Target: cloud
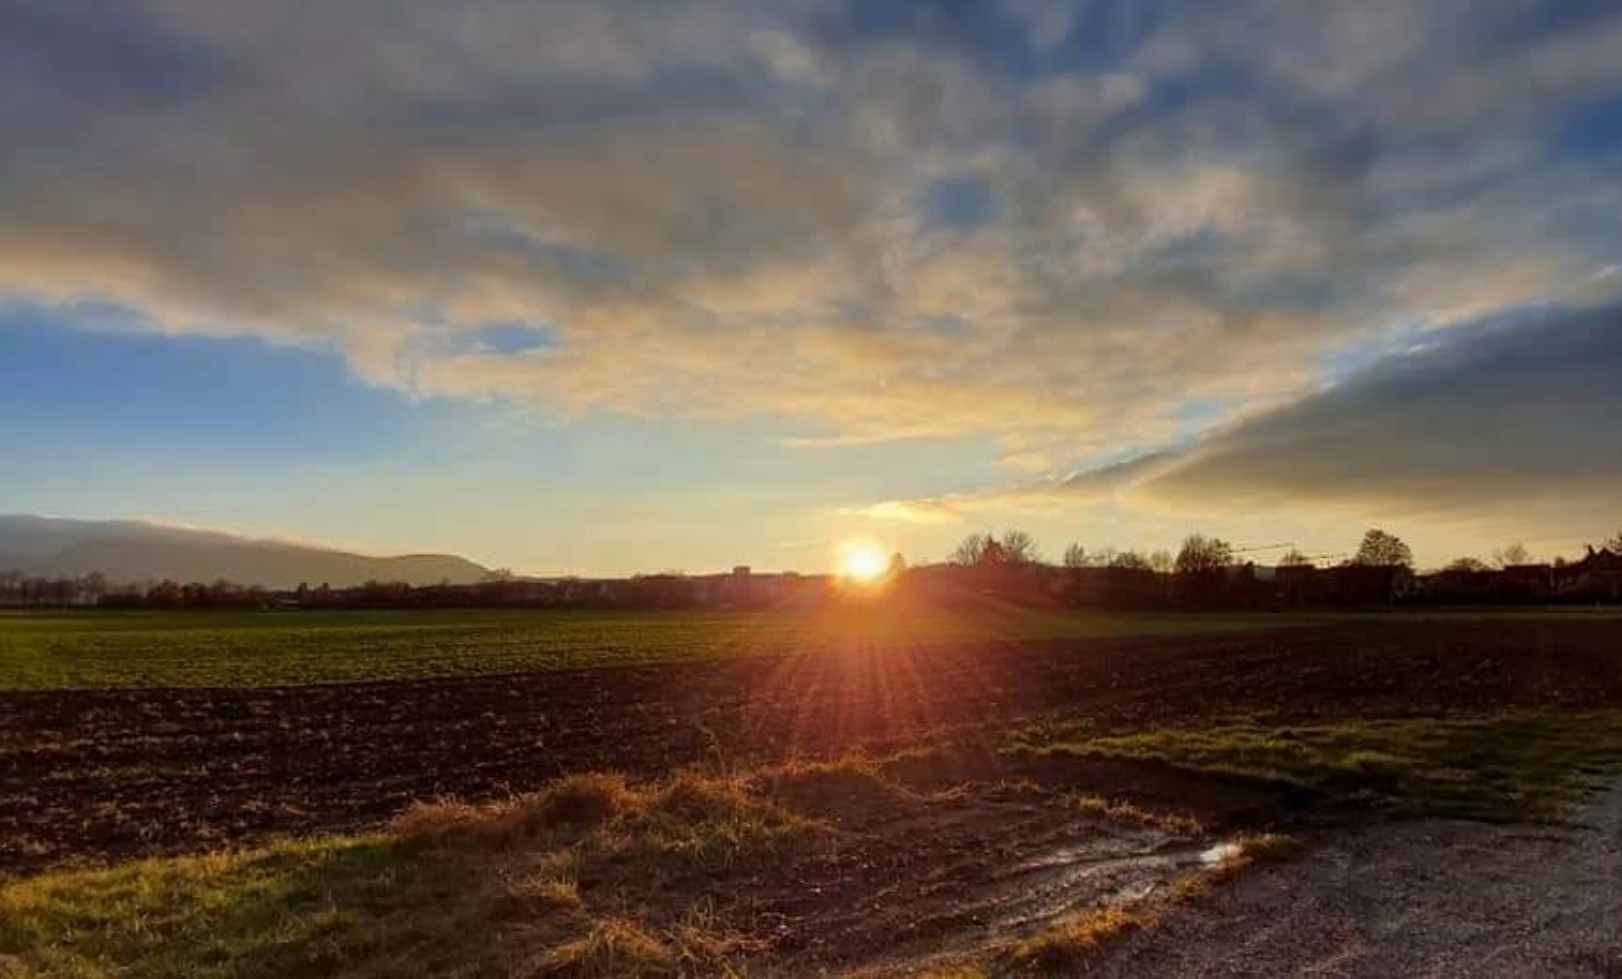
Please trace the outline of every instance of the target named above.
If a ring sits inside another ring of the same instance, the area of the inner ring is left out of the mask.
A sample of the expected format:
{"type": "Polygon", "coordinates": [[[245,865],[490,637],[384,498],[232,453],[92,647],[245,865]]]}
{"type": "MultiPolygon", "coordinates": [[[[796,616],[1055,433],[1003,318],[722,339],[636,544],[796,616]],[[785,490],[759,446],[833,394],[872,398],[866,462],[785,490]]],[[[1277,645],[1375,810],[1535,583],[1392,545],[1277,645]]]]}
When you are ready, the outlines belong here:
{"type": "Polygon", "coordinates": [[[1252,414],[1313,390],[1335,351],[1378,343],[1396,326],[1435,326],[1557,294],[1616,262],[1622,194],[1615,157],[1563,144],[1553,123],[1622,88],[1621,14],[1600,4],[1398,3],[1301,10],[1273,3],[931,5],[671,0],[652,18],[643,0],[506,4],[381,0],[287,12],[245,2],[71,0],[46,6],[0,3],[0,298],[118,303],[154,331],[252,336],[339,351],[361,378],[415,393],[510,400],[562,417],[598,411],[699,418],[747,415],[773,419],[807,444],[856,444],[906,437],[1023,437],[1012,465],[1140,452],[1187,438],[1191,405],[1252,414]],[[495,325],[544,324],[545,344],[483,342],[495,325]]]}
{"type": "Polygon", "coordinates": [[[1056,478],[1020,483],[988,490],[883,502],[846,511],[880,521],[922,523],[955,521],[979,512],[1016,510],[1033,511],[1062,511],[1070,508],[1095,504],[1111,499],[1119,492],[1156,475],[1176,463],[1178,456],[1174,451],[1155,452],[1056,478]]]}
{"type": "Polygon", "coordinates": [[[1145,501],[1188,507],[1254,510],[1277,506],[1351,506],[1394,513],[1442,514],[1547,504],[1551,488],[1561,508],[1602,510],[1622,504],[1622,383],[1622,305],[1525,317],[1523,322],[1475,324],[1448,332],[1414,352],[1384,361],[1324,392],[1248,420],[1200,445],[1175,465],[1135,486],[1134,494],[1145,501]]]}
{"type": "Polygon", "coordinates": [[[990,511],[1046,509],[1077,512],[1108,501],[1142,512],[1253,515],[1280,512],[1364,514],[1379,518],[1413,516],[1454,523],[1554,524],[1567,520],[1602,526],[1622,505],[1622,384],[1622,305],[1532,310],[1441,330],[1410,350],[1384,358],[1329,387],[1272,410],[1247,417],[1194,443],[1051,480],[1040,480],[982,491],[885,502],[862,512],[875,519],[907,520],[990,511]]]}

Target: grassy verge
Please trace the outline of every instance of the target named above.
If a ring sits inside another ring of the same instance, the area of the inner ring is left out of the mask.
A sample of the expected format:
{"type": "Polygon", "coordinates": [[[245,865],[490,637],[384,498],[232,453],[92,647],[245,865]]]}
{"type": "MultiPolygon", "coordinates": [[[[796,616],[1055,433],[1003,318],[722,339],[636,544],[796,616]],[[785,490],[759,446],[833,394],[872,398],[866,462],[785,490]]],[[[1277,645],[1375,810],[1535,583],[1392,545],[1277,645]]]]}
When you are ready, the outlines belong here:
{"type": "Polygon", "coordinates": [[[112,868],[52,873],[0,883],[0,977],[139,977],[552,975],[567,976],[727,974],[734,956],[747,950],[725,897],[728,875],[756,872],[817,828],[736,781],[685,775],[654,786],[635,787],[612,775],[567,778],[544,791],[496,807],[420,806],[385,834],[282,844],[229,854],[141,861],[112,868]]]}
{"type": "Polygon", "coordinates": [[[1152,759],[1203,772],[1261,777],[1293,783],[1338,797],[1361,797],[1390,804],[1410,813],[1496,820],[1559,820],[1622,769],[1622,711],[1571,714],[1536,713],[1474,719],[1440,718],[1356,719],[1317,723],[1283,723],[1262,718],[1226,721],[1121,734],[1093,735],[1084,723],[1057,721],[1031,726],[1015,736],[1014,751],[1099,758],[1152,759]]]}

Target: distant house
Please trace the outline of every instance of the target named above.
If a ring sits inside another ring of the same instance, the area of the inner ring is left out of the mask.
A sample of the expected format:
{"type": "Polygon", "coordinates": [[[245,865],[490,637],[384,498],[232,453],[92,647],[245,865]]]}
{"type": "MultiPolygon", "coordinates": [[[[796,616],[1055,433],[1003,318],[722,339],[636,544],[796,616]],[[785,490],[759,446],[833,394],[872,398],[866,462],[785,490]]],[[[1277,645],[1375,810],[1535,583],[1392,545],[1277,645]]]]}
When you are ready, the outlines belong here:
{"type": "Polygon", "coordinates": [[[1415,577],[1408,567],[1397,565],[1368,565],[1346,564],[1325,570],[1324,597],[1333,602],[1352,605],[1385,604],[1413,596],[1415,592],[1415,577]]]}
{"type": "Polygon", "coordinates": [[[1545,563],[1506,565],[1499,574],[1495,584],[1493,598],[1504,601],[1541,601],[1551,599],[1556,592],[1555,569],[1553,565],[1545,563]]]}
{"type": "Polygon", "coordinates": [[[1605,548],[1595,549],[1590,545],[1584,558],[1553,570],[1555,589],[1561,596],[1578,600],[1615,602],[1622,599],[1622,555],[1605,548]]]}

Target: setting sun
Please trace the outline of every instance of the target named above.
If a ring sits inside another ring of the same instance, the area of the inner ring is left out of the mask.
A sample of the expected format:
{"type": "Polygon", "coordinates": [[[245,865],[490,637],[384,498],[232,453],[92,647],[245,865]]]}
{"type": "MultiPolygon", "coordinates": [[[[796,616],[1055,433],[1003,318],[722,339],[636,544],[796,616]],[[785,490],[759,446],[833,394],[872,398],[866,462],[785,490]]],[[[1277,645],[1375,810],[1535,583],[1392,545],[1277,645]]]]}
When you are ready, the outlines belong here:
{"type": "Polygon", "coordinates": [[[847,578],[859,581],[873,581],[882,576],[887,567],[887,559],[879,548],[869,543],[862,542],[849,544],[841,554],[839,568],[842,575],[847,578]]]}

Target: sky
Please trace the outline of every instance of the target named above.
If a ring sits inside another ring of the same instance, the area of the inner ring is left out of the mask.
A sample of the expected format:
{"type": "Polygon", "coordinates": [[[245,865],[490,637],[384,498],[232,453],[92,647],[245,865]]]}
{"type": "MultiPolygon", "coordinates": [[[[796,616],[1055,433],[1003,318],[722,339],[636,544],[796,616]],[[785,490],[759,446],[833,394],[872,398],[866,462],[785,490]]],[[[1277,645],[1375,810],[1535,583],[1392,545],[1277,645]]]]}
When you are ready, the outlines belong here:
{"type": "Polygon", "coordinates": [[[1521,541],[1538,557],[1571,554],[1622,529],[1622,6],[1608,0],[1368,0],[1352,3],[836,0],[363,0],[289,8],[239,0],[0,0],[0,512],[153,519],[388,553],[440,550],[531,573],[827,567],[851,538],[937,561],[966,533],[1021,526],[1055,559],[1066,545],[1169,548],[1194,529],[1249,546],[1288,541],[1311,553],[1348,552],[1369,525],[1400,533],[1427,565],[1521,541]]]}

